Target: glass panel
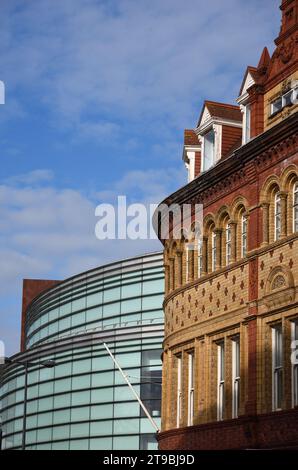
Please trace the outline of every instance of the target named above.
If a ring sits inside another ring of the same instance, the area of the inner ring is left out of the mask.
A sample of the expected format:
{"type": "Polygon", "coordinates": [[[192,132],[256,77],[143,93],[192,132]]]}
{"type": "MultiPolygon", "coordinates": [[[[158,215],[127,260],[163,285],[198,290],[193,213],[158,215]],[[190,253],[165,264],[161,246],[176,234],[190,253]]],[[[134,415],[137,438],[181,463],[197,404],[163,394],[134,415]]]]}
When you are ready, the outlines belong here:
{"type": "Polygon", "coordinates": [[[84,406],[86,407],[74,408],[71,411],[71,420],[72,422],[77,421],[85,421],[89,420],[90,411],[90,407],[88,406],[84,406]]]}
{"type": "Polygon", "coordinates": [[[141,310],[141,298],[135,298],[137,299],[126,300],[122,301],[121,308],[121,313],[125,314],[130,312],[137,311],[141,310]]]}
{"type": "Polygon", "coordinates": [[[100,320],[102,317],[102,307],[96,307],[92,309],[91,309],[86,312],[86,322],[92,322],[98,320],[100,320]]]}
{"type": "Polygon", "coordinates": [[[84,309],[86,306],[86,297],[82,297],[82,298],[72,301],[72,312],[76,312],[75,311],[84,309]]]}
{"type": "Polygon", "coordinates": [[[122,436],[120,437],[114,437],[113,440],[113,450],[138,450],[139,448],[139,436],[122,436]]]}
{"type": "Polygon", "coordinates": [[[132,434],[138,434],[139,432],[139,423],[140,425],[139,419],[116,419],[114,422],[114,434],[125,434],[123,435],[132,434]]]}
{"type": "Polygon", "coordinates": [[[77,440],[74,440],[70,442],[70,450],[88,450],[89,446],[89,440],[87,439],[81,439],[77,440]]]}
{"type": "Polygon", "coordinates": [[[87,375],[82,375],[77,377],[73,377],[72,382],[72,388],[73,390],[78,389],[83,389],[90,388],[90,386],[91,378],[89,374],[87,375]]]}
{"type": "Polygon", "coordinates": [[[113,401],[113,388],[112,388],[106,387],[108,388],[96,389],[92,390],[91,393],[91,401],[92,403],[109,402],[113,401]]]}
{"type": "Polygon", "coordinates": [[[128,403],[116,403],[114,406],[114,418],[131,417],[139,417],[140,415],[140,407],[139,403],[135,402],[132,402],[128,403]]]}
{"type": "Polygon", "coordinates": [[[163,302],[164,298],[163,295],[156,295],[154,296],[144,297],[142,303],[142,307],[144,310],[149,309],[151,310],[156,308],[157,309],[161,309],[162,307],[163,302]]]}
{"type": "Polygon", "coordinates": [[[128,367],[132,367],[139,366],[141,363],[141,352],[133,352],[129,353],[121,354],[116,354],[115,356],[117,361],[118,361],[121,368],[128,367]]]}
{"type": "Polygon", "coordinates": [[[79,424],[72,424],[71,427],[71,436],[72,438],[81,437],[88,437],[89,435],[89,423],[81,423],[79,424]]]}
{"type": "Polygon", "coordinates": [[[211,167],[214,161],[214,153],[215,135],[213,129],[204,135],[204,154],[203,171],[204,171],[211,167]]]}
{"type": "Polygon", "coordinates": [[[135,283],[135,284],[123,285],[121,289],[121,297],[122,299],[126,298],[131,297],[141,296],[142,283],[135,283]]]}
{"type": "Polygon", "coordinates": [[[87,307],[97,305],[102,303],[102,291],[92,294],[87,296],[87,307]]]}
{"type": "Polygon", "coordinates": [[[103,373],[97,373],[92,375],[92,388],[97,387],[113,385],[114,381],[114,372],[107,372],[103,373]]]}
{"type": "MultiPolygon", "coordinates": [[[[125,386],[119,386],[115,387],[115,395],[114,400],[117,401],[124,401],[131,400],[133,399],[133,395],[132,392],[127,385],[123,385],[125,386]]],[[[139,394],[140,394],[140,387],[138,386],[134,386],[135,391],[139,394]]]]}
{"type": "Polygon", "coordinates": [[[59,315],[60,317],[68,314],[71,313],[71,303],[67,303],[63,305],[60,305],[59,311],[59,315]]]}
{"type": "Polygon", "coordinates": [[[91,358],[89,359],[85,359],[73,362],[73,369],[72,373],[74,374],[90,372],[91,370],[91,358]]]}
{"type": "Polygon", "coordinates": [[[38,418],[38,427],[43,426],[48,426],[52,425],[52,412],[47,412],[49,413],[40,413],[37,418],[38,418]]]}
{"type": "Polygon", "coordinates": [[[59,364],[58,364],[54,367],[55,377],[55,378],[64,377],[70,375],[71,375],[72,370],[72,366],[71,362],[67,362],[69,363],[59,364]]]}
{"type": "Polygon", "coordinates": [[[39,387],[39,396],[45,395],[49,395],[53,394],[54,384],[54,382],[46,382],[48,383],[40,384],[39,387]]]}
{"type": "Polygon", "coordinates": [[[63,442],[53,442],[52,445],[52,450],[68,450],[69,448],[69,441],[65,441],[63,442]]]}
{"type": "Polygon", "coordinates": [[[86,405],[90,403],[90,391],[85,391],[81,392],[76,392],[72,394],[72,406],[79,405],[86,405]]]}
{"type": "Polygon", "coordinates": [[[64,330],[68,330],[70,328],[71,324],[71,319],[72,318],[68,317],[64,319],[61,319],[59,322],[59,330],[60,332],[64,330]]]}
{"type": "Polygon", "coordinates": [[[65,439],[69,438],[70,430],[70,426],[68,425],[63,425],[65,426],[61,426],[53,427],[53,438],[54,440],[59,439],[65,439]]]}
{"type": "Polygon", "coordinates": [[[91,422],[90,427],[90,434],[91,436],[98,435],[107,435],[112,434],[112,421],[100,421],[98,422],[91,422]]]}
{"type": "Polygon", "coordinates": [[[102,438],[100,439],[90,439],[90,450],[112,450],[112,438],[102,438]]]}
{"type": "Polygon", "coordinates": [[[112,360],[110,356],[100,356],[98,357],[93,357],[92,360],[92,370],[95,371],[99,371],[113,369],[114,367],[113,361],[112,360]]]}
{"type": "Polygon", "coordinates": [[[59,393],[64,392],[71,390],[71,379],[69,378],[65,379],[56,380],[54,383],[54,387],[55,393],[59,393]]]}
{"type": "Polygon", "coordinates": [[[111,404],[106,404],[104,405],[97,405],[91,406],[90,419],[94,420],[99,419],[113,418],[113,405],[111,404]]]}
{"type": "Polygon", "coordinates": [[[157,279],[159,280],[155,280],[144,282],[143,287],[143,294],[150,294],[154,293],[163,292],[164,290],[164,279],[157,279]]]}
{"type": "Polygon", "coordinates": [[[108,289],[104,291],[104,302],[108,302],[113,301],[120,299],[120,287],[115,288],[109,289],[108,289]]]}
{"type": "Polygon", "coordinates": [[[65,423],[70,421],[70,409],[66,409],[59,411],[55,411],[53,414],[53,424],[60,424],[65,423]]]}
{"type": "Polygon", "coordinates": [[[51,441],[52,437],[52,428],[42,428],[44,429],[39,429],[37,434],[37,438],[38,442],[45,441],[51,441]]]}
{"type": "Polygon", "coordinates": [[[120,314],[120,303],[118,302],[116,303],[114,303],[106,305],[103,306],[103,316],[106,317],[112,316],[116,316],[120,314]]]}
{"type": "Polygon", "coordinates": [[[54,408],[57,408],[66,407],[70,406],[71,396],[71,395],[69,392],[68,394],[58,395],[54,397],[54,408]]]}

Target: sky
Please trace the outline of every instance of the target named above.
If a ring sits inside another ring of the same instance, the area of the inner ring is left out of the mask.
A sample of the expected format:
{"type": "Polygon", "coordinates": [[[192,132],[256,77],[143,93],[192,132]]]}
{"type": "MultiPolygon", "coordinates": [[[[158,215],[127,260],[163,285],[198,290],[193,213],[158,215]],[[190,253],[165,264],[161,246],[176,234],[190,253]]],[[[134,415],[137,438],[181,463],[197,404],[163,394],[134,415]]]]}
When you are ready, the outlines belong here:
{"type": "Polygon", "coordinates": [[[95,207],[102,203],[114,203],[118,195],[126,195],[128,202],[158,203],[166,196],[186,183],[186,173],[182,160],[183,131],[196,125],[204,99],[235,103],[246,67],[257,64],[264,45],[273,52],[273,40],[278,36],[280,25],[279,0],[211,0],[46,0],[0,0],[0,79],[5,85],[5,104],[0,106],[0,340],[5,342],[7,356],[19,350],[22,286],[22,278],[61,279],[114,260],[161,249],[158,240],[98,240],[95,236],[95,207]]]}

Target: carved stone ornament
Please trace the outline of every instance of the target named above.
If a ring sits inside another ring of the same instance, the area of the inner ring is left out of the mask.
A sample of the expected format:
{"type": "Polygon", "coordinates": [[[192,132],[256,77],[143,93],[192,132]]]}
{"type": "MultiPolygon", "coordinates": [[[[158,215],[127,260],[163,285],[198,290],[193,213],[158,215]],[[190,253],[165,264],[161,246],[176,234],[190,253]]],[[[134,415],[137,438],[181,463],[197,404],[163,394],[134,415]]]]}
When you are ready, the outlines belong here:
{"type": "Polygon", "coordinates": [[[283,64],[284,64],[288,63],[291,59],[292,58],[295,46],[295,41],[292,37],[288,44],[282,44],[277,50],[277,57],[279,57],[283,64]]]}
{"type": "Polygon", "coordinates": [[[286,282],[284,276],[280,275],[279,275],[275,277],[272,283],[272,287],[271,285],[272,290],[280,289],[281,288],[286,286],[286,282]]]}

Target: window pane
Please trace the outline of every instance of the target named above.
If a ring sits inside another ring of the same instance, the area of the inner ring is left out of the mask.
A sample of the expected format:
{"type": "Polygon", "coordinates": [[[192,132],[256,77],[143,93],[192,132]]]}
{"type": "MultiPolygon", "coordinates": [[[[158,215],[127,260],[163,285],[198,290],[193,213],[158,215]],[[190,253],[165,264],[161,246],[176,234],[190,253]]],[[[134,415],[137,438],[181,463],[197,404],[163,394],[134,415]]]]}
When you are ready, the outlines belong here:
{"type": "Polygon", "coordinates": [[[112,421],[100,421],[98,422],[91,422],[90,427],[90,434],[91,436],[98,435],[107,435],[112,434],[112,421]]]}
{"type": "Polygon", "coordinates": [[[215,135],[213,130],[210,130],[204,137],[204,156],[203,169],[204,171],[211,167],[214,161],[214,151],[215,135]]]}
{"type": "Polygon", "coordinates": [[[113,405],[111,404],[107,404],[103,405],[97,405],[91,406],[90,419],[92,420],[101,419],[112,418],[113,416],[113,405]]]}

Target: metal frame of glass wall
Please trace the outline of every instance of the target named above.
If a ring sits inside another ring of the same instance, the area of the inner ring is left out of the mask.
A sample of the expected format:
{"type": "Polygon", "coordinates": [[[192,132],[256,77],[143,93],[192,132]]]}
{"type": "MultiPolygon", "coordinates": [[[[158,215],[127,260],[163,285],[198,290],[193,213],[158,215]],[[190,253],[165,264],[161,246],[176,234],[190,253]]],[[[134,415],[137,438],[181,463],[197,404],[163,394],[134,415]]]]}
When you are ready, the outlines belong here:
{"type": "MultiPolygon", "coordinates": [[[[28,307],[26,318],[26,352],[13,357],[25,360],[55,359],[57,365],[51,369],[29,367],[28,388],[26,449],[102,449],[106,450],[123,449],[156,449],[155,431],[104,348],[102,341],[106,342],[157,423],[160,423],[161,377],[161,358],[163,334],[163,316],[162,305],[164,293],[164,278],[162,254],[156,253],[111,264],[74,277],[62,282],[57,286],[38,296],[28,307]]],[[[1,385],[1,408],[3,435],[3,448],[21,448],[21,438],[24,389],[24,372],[22,366],[10,365],[5,367],[1,385]]]]}

